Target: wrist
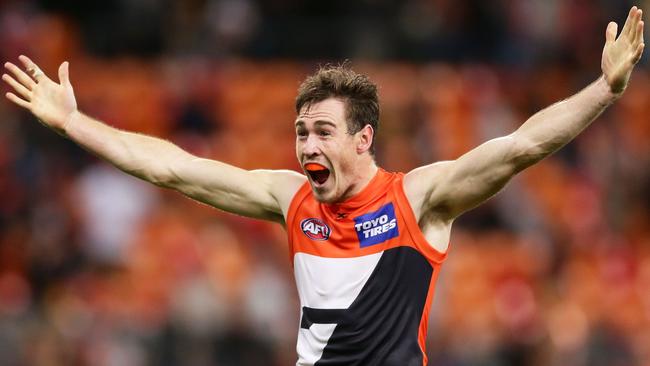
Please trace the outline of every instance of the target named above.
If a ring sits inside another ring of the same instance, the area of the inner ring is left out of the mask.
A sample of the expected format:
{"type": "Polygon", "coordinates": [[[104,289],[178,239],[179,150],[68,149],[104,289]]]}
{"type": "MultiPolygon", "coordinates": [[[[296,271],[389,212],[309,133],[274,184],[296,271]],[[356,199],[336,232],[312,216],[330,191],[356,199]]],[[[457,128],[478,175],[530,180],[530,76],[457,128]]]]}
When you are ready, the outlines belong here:
{"type": "Polygon", "coordinates": [[[601,94],[605,104],[610,104],[617,100],[617,99],[621,97],[625,89],[624,88],[620,90],[615,91],[606,79],[605,75],[601,75],[601,76],[595,83],[597,86],[600,93],[601,94]]]}
{"type": "Polygon", "coordinates": [[[75,110],[70,113],[69,114],[66,118],[62,126],[62,127],[61,131],[63,135],[68,136],[70,131],[73,126],[74,121],[76,117],[80,115],[79,111],[75,109],[75,110]]]}

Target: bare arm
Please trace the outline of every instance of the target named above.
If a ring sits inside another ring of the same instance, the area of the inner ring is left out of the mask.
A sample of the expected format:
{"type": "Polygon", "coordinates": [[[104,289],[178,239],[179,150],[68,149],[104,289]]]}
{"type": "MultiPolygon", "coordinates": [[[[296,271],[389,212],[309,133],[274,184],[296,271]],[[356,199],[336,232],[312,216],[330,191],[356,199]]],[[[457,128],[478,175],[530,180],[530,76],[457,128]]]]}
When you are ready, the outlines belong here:
{"type": "Polygon", "coordinates": [[[75,111],[70,117],[65,128],[66,135],[86,149],[110,162],[123,171],[159,186],[174,189],[192,198],[223,210],[240,215],[279,222],[283,221],[283,206],[287,206],[293,194],[304,181],[304,177],[297,173],[289,171],[256,170],[250,171],[217,161],[194,156],[168,141],[145,135],[118,130],[75,111]]]}
{"type": "Polygon", "coordinates": [[[13,93],[7,93],[7,98],[16,104],[31,111],[43,124],[68,137],[83,147],[128,173],[157,185],[177,190],[190,197],[223,210],[245,216],[281,222],[293,194],[305,180],[304,176],[291,171],[245,170],[213,160],[198,158],[167,141],[149,136],[119,130],[84,115],[77,110],[74,94],[68,75],[68,63],[64,62],[59,69],[60,84],[51,80],[27,57],[21,55],[20,59],[29,74],[9,62],[4,65],[13,75],[3,74],[3,80],[9,84],[20,97],[13,93]]]}
{"type": "Polygon", "coordinates": [[[633,7],[620,35],[616,40],[617,27],[615,23],[608,24],[602,62],[603,76],[578,93],[535,114],[513,133],[507,136],[491,140],[470,151],[454,161],[442,162],[419,168],[409,173],[405,179],[405,187],[418,218],[427,212],[436,212],[438,216],[450,220],[481,203],[499,191],[514,175],[551,154],[572,140],[621,95],[627,85],[632,69],[640,58],[643,50],[643,24],[641,10],[633,7]]]}

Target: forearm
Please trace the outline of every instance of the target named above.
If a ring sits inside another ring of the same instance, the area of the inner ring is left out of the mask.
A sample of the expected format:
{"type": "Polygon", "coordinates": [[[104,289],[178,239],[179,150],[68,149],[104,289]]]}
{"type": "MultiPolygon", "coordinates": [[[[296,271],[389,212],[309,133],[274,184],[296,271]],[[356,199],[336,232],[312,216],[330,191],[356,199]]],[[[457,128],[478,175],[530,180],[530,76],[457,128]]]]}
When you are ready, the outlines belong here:
{"type": "Polygon", "coordinates": [[[114,165],[121,170],[132,175],[158,185],[167,185],[172,177],[169,168],[170,163],[188,156],[188,154],[170,142],[157,138],[140,134],[123,131],[102,123],[79,112],[74,112],[65,124],[63,134],[87,150],[114,165]]]}
{"type": "Polygon", "coordinates": [[[567,99],[552,105],[542,110],[531,117],[516,131],[512,135],[518,146],[524,151],[520,153],[519,165],[524,168],[546,157],[568,143],[588,126],[610,105],[619,97],[612,93],[609,86],[603,77],[601,77],[584,89],[567,99]]]}
{"type": "Polygon", "coordinates": [[[231,213],[283,223],[283,207],[287,207],[293,194],[304,181],[305,177],[293,172],[277,171],[249,171],[221,162],[197,157],[169,142],[158,138],[119,130],[75,111],[64,125],[61,132],[87,150],[106,160],[125,172],[160,186],[174,189],[192,198],[231,213]],[[288,188],[291,194],[285,194],[288,188]]]}

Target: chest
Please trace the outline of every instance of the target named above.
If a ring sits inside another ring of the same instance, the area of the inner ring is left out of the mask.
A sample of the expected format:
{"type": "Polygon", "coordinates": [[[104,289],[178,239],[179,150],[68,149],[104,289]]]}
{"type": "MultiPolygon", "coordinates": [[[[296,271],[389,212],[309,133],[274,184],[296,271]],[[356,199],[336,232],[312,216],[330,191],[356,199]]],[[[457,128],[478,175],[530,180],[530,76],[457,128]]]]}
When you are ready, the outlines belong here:
{"type": "Polygon", "coordinates": [[[353,257],[375,253],[391,247],[407,244],[411,241],[406,220],[395,203],[389,200],[367,208],[355,209],[332,208],[324,205],[310,210],[299,210],[293,229],[292,245],[295,252],[303,252],[326,257],[353,257]]]}

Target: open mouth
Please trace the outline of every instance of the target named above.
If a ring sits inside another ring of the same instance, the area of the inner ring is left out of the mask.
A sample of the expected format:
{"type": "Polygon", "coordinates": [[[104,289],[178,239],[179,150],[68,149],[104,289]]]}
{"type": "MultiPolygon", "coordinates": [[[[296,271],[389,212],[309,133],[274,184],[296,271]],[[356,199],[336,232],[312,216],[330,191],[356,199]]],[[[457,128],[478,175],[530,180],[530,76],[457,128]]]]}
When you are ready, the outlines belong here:
{"type": "Polygon", "coordinates": [[[320,185],[324,184],[327,180],[329,178],[330,172],[327,168],[322,165],[315,163],[309,163],[304,166],[306,171],[309,175],[313,181],[320,185]]]}

